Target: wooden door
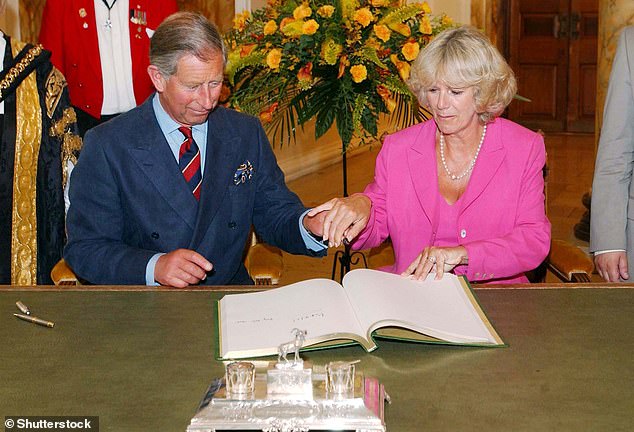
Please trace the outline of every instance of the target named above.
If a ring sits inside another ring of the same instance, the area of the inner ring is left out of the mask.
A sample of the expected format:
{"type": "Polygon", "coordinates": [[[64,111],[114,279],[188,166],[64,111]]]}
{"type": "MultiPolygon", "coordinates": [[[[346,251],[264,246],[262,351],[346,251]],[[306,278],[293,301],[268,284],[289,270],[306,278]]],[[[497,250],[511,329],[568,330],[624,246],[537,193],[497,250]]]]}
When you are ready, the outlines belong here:
{"type": "Polygon", "coordinates": [[[531,102],[513,101],[509,109],[509,118],[531,128],[552,132],[594,132],[594,122],[596,87],[597,25],[598,0],[511,0],[509,9],[509,61],[518,78],[518,93],[522,96],[529,98],[531,102]]]}

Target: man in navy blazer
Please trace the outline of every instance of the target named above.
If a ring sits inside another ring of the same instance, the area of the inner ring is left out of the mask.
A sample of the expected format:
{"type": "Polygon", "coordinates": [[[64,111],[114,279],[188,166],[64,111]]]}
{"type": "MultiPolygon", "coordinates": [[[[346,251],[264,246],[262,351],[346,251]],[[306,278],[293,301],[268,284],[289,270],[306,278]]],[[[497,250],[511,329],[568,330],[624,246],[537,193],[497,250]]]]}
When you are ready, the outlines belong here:
{"type": "Polygon", "coordinates": [[[85,137],[83,150],[72,175],[70,189],[70,207],[67,218],[68,241],[64,253],[65,259],[79,277],[97,284],[159,284],[180,287],[201,283],[209,285],[242,284],[252,283],[242,262],[243,253],[252,224],[264,241],[296,254],[325,255],[325,247],[315,236],[321,236],[323,217],[310,218],[305,216],[307,211],[296,195],[289,191],[259,121],[253,117],[217,106],[222,85],[226,54],[222,39],[216,27],[201,15],[189,12],[179,12],[167,18],[157,29],[151,41],[149,74],[157,92],[140,106],[88,132],[85,137]],[[196,192],[182,173],[198,166],[199,160],[202,180],[196,192]],[[188,155],[192,150],[196,153],[187,167],[179,168],[183,152],[188,155]],[[191,128],[192,140],[186,137],[183,128],[191,128]]]}

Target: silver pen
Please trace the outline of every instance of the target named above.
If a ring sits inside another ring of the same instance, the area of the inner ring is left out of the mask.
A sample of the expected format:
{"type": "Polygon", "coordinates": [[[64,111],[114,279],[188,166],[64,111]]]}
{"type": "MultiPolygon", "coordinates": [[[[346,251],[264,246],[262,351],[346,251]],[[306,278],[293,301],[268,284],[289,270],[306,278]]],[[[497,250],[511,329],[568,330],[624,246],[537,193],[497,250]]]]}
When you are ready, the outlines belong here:
{"type": "Polygon", "coordinates": [[[52,322],[48,321],[32,316],[15,313],[13,315],[20,319],[26,321],[47,327],[52,328],[56,325],[52,322]]]}
{"type": "Polygon", "coordinates": [[[27,315],[30,315],[31,313],[29,309],[25,304],[20,301],[18,301],[17,300],[16,305],[21,312],[27,315]]]}

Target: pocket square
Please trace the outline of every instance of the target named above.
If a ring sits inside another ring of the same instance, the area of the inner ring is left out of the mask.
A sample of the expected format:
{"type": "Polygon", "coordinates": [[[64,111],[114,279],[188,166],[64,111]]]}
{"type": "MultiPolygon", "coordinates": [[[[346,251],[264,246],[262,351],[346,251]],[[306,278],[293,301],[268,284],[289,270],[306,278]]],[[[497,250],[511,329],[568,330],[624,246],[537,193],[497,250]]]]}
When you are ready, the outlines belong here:
{"type": "Polygon", "coordinates": [[[248,180],[250,180],[253,174],[253,167],[250,161],[247,161],[241,164],[237,169],[233,177],[233,181],[236,186],[246,182],[248,180]]]}

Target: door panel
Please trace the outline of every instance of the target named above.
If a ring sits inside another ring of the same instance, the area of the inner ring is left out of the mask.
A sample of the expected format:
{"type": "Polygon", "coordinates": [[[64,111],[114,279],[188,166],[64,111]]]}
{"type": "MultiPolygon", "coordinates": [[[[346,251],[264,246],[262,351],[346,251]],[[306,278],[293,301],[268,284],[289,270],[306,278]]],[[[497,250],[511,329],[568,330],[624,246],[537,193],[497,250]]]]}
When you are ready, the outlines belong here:
{"type": "Polygon", "coordinates": [[[512,101],[508,112],[510,118],[533,129],[559,132],[564,131],[593,132],[596,87],[597,17],[598,0],[511,0],[509,10],[509,62],[518,79],[518,93],[532,102],[512,101]]]}

